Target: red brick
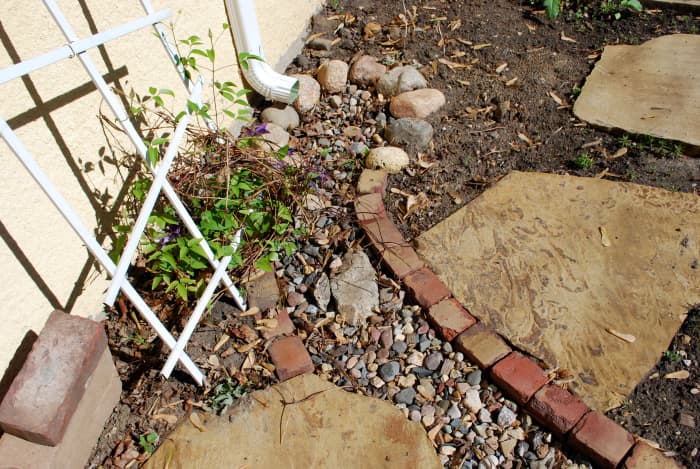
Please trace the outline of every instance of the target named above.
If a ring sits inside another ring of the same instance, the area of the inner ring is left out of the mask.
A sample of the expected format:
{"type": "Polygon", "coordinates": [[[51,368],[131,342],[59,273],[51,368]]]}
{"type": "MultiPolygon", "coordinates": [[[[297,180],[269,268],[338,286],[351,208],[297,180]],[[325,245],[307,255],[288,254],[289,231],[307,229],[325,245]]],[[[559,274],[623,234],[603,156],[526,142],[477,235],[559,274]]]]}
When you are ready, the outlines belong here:
{"type": "Polygon", "coordinates": [[[416,253],[408,242],[406,242],[400,232],[388,218],[384,218],[364,225],[363,227],[385,264],[398,279],[401,279],[413,272],[424,267],[424,263],[416,253]]]}
{"type": "Polygon", "coordinates": [[[381,194],[375,193],[366,194],[358,196],[355,201],[355,209],[358,222],[362,225],[386,218],[386,213],[381,194]]]}
{"type": "Polygon", "coordinates": [[[271,358],[275,366],[278,377],[281,381],[285,381],[296,376],[314,371],[314,367],[311,358],[302,341],[298,336],[288,336],[279,339],[272,343],[268,350],[271,358]]]}
{"type": "Polygon", "coordinates": [[[444,340],[451,341],[462,332],[476,323],[476,319],[453,298],[449,298],[438,303],[429,308],[428,314],[428,318],[432,325],[441,335],[444,340]]]}
{"type": "Polygon", "coordinates": [[[450,296],[451,292],[439,278],[428,268],[423,268],[407,275],[403,280],[404,283],[413,297],[419,305],[425,308],[429,308],[440,301],[450,296]]]}
{"type": "Polygon", "coordinates": [[[0,469],[23,468],[60,469],[85,467],[92,452],[93,447],[100,437],[106,422],[120,398],[121,390],[121,382],[112,361],[110,350],[106,348],[102,353],[95,369],[85,385],[85,392],[68,425],[60,443],[55,446],[47,446],[31,442],[7,433],[0,438],[0,469]]]}
{"type": "Polygon", "coordinates": [[[577,397],[566,390],[554,385],[546,385],[536,393],[528,403],[527,408],[530,413],[550,430],[559,436],[564,435],[575,426],[578,422],[590,409],[577,397]]]}
{"type": "Polygon", "coordinates": [[[59,443],[74,412],[83,396],[86,382],[95,369],[102,354],[107,349],[107,338],[101,324],[91,320],[66,314],[60,311],[52,312],[20,371],[12,383],[4,399],[0,404],[0,426],[6,432],[29,441],[45,445],[54,446],[59,443]]]}
{"type": "Polygon", "coordinates": [[[378,170],[364,169],[359,178],[357,185],[357,194],[366,194],[373,193],[384,194],[387,186],[387,172],[383,170],[378,170]]]}
{"type": "Polygon", "coordinates": [[[455,339],[457,349],[463,353],[472,362],[477,364],[480,368],[485,369],[510,353],[512,349],[501,338],[489,328],[480,323],[478,323],[463,332],[455,339]]]}
{"type": "Polygon", "coordinates": [[[591,411],[583,417],[571,432],[569,439],[570,444],[577,450],[588,457],[595,463],[603,468],[614,468],[619,464],[634,444],[634,437],[615,422],[596,411],[591,411]]]}
{"type": "Polygon", "coordinates": [[[549,381],[541,368],[533,361],[527,357],[517,352],[512,353],[494,365],[491,371],[491,375],[495,383],[510,395],[519,404],[524,404],[541,388],[549,381]]]}
{"type": "Polygon", "coordinates": [[[277,305],[280,296],[278,284],[274,273],[270,272],[265,272],[262,276],[248,283],[246,288],[249,308],[257,307],[263,312],[269,310],[277,305]]]}
{"type": "Polygon", "coordinates": [[[265,339],[269,339],[273,337],[291,334],[295,332],[295,327],[285,307],[275,309],[276,314],[274,319],[277,319],[277,327],[271,330],[263,330],[262,334],[265,339]]]}
{"type": "Polygon", "coordinates": [[[637,442],[634,447],[631,454],[628,456],[623,465],[623,469],[681,469],[682,466],[672,458],[664,456],[660,451],[643,442],[637,442]]]}

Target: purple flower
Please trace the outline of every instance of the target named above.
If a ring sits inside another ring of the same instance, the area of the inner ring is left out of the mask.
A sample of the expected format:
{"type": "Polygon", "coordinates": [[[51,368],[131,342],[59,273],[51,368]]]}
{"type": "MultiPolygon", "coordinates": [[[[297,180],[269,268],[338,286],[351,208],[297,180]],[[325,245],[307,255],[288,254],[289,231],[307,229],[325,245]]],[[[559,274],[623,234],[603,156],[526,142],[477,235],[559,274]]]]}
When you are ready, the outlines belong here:
{"type": "Polygon", "coordinates": [[[258,136],[269,133],[270,132],[266,130],[267,122],[265,122],[257,126],[252,129],[247,128],[245,131],[245,135],[248,136],[258,136]]]}
{"type": "Polygon", "coordinates": [[[176,224],[172,224],[167,226],[167,233],[164,237],[159,239],[158,242],[161,246],[164,246],[169,243],[169,242],[182,236],[182,225],[176,224]]]}

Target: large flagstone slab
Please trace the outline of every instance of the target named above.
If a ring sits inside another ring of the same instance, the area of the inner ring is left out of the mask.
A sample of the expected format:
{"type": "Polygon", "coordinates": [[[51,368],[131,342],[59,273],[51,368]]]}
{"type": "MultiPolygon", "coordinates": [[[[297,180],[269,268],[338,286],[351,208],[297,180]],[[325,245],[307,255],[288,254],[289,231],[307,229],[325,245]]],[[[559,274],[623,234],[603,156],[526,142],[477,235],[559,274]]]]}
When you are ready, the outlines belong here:
{"type": "Polygon", "coordinates": [[[620,129],[632,134],[644,134],[683,142],[691,146],[696,152],[700,145],[700,35],[676,34],[653,39],[638,46],[618,45],[605,47],[601,58],[588,78],[574,106],[574,112],[577,117],[596,126],[611,129],[620,129]]]}
{"type": "Polygon", "coordinates": [[[362,467],[373,468],[415,467],[441,469],[440,460],[421,425],[405,418],[401,411],[388,402],[346,392],[314,375],[307,374],[292,379],[262,391],[257,391],[231,410],[228,415],[219,417],[209,414],[199,414],[201,423],[198,428],[186,420],[171,433],[143,467],[149,469],[206,469],[217,468],[294,469],[362,467]]]}
{"type": "Polygon", "coordinates": [[[665,351],[691,305],[700,302],[700,197],[632,184],[577,177],[518,172],[508,175],[472,202],[418,238],[417,250],[472,314],[492,327],[518,347],[543,361],[547,366],[564,368],[573,379],[572,388],[589,405],[599,410],[629,394],[665,351]],[[633,335],[637,339],[630,344],[607,331],[633,335]]]}

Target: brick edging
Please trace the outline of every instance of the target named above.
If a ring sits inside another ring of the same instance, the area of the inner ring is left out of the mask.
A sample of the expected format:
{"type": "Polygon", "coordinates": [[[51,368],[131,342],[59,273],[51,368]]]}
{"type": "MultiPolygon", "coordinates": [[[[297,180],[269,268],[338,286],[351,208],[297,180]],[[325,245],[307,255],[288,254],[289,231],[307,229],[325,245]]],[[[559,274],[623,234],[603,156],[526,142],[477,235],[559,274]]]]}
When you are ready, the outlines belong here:
{"type": "Polygon", "coordinates": [[[618,424],[601,413],[591,409],[568,390],[549,384],[549,379],[535,362],[511,347],[498,333],[474,317],[459,302],[449,289],[423,261],[388,217],[383,202],[387,184],[386,171],[365,169],[359,178],[355,203],[356,217],[386,268],[403,283],[415,301],[424,309],[431,324],[442,339],[452,343],[491,378],[506,394],[561,440],[600,466],[607,468],[623,467],[628,469],[645,467],[643,458],[634,456],[639,452],[647,452],[648,446],[618,424]]]}

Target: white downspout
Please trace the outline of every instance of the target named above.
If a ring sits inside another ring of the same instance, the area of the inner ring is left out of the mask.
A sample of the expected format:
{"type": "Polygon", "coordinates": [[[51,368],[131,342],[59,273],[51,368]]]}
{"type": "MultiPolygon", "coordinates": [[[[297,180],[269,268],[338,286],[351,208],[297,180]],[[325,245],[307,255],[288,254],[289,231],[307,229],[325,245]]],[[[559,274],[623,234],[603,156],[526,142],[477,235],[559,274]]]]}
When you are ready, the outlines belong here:
{"type": "MultiPolygon", "coordinates": [[[[292,104],[298,95],[299,84],[298,80],[278,73],[271,68],[265,61],[251,59],[247,61],[248,67],[241,66],[241,71],[252,88],[267,99],[292,104]]],[[[264,59],[262,43],[253,0],[225,0],[226,9],[236,48],[238,54],[245,53],[253,54],[264,59]]]]}

